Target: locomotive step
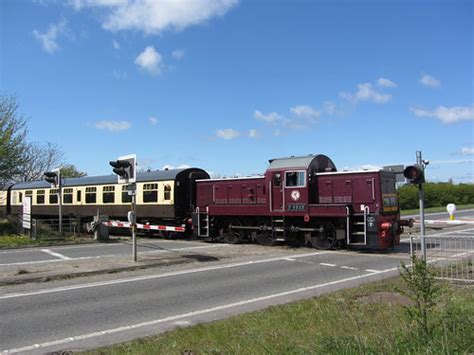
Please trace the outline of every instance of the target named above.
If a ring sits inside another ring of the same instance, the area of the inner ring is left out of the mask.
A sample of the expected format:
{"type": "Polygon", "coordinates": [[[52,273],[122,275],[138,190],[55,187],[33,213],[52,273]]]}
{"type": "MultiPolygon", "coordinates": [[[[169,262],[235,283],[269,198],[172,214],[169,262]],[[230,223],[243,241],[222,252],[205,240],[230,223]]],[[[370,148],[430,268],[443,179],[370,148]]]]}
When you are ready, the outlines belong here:
{"type": "Polygon", "coordinates": [[[365,233],[363,232],[355,232],[351,233],[351,235],[365,235],[365,233]]]}
{"type": "Polygon", "coordinates": [[[365,223],[363,222],[354,222],[351,224],[356,225],[365,225],[365,223]]]}

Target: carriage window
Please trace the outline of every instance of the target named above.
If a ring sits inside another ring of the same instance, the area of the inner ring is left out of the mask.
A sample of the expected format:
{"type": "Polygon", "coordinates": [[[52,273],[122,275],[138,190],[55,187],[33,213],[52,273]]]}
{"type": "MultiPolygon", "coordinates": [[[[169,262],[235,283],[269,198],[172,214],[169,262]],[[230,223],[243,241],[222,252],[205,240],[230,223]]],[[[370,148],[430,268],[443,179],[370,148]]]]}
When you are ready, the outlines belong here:
{"type": "Polygon", "coordinates": [[[113,186],[104,186],[103,189],[103,194],[102,199],[103,197],[103,203],[114,203],[115,199],[114,197],[115,191],[115,187],[113,186]]]}
{"type": "Polygon", "coordinates": [[[171,198],[171,186],[167,184],[167,185],[164,186],[164,200],[170,200],[171,198]]]}
{"type": "Polygon", "coordinates": [[[85,202],[88,203],[96,203],[96,187],[87,187],[86,189],[85,198],[85,202]]]}
{"type": "Polygon", "coordinates": [[[82,196],[82,192],[83,191],[79,190],[77,192],[77,202],[81,202],[82,196]]]}
{"type": "Polygon", "coordinates": [[[144,184],[143,189],[143,201],[144,203],[157,202],[158,200],[158,184],[154,183],[156,184],[144,184]]]}
{"type": "Polygon", "coordinates": [[[45,202],[45,190],[37,190],[36,197],[36,204],[44,204],[45,202]]]}
{"type": "Polygon", "coordinates": [[[275,173],[273,176],[273,186],[277,187],[281,186],[281,174],[279,173],[275,173]]]}
{"type": "Polygon", "coordinates": [[[58,203],[58,196],[59,190],[57,189],[50,189],[49,192],[49,202],[50,204],[54,204],[58,203]]]}
{"type": "Polygon", "coordinates": [[[21,192],[19,192],[19,201],[20,205],[22,202],[22,198],[23,196],[21,192]]]}
{"type": "Polygon", "coordinates": [[[29,190],[25,191],[25,196],[30,196],[30,198],[33,194],[33,191],[32,190],[29,190]]]}
{"type": "Polygon", "coordinates": [[[305,175],[306,175],[304,171],[288,171],[290,172],[286,172],[285,179],[286,183],[286,187],[304,187],[305,185],[305,175]]]}
{"type": "Polygon", "coordinates": [[[63,203],[68,204],[72,204],[73,202],[73,189],[71,188],[67,188],[63,190],[63,203]]]}
{"type": "Polygon", "coordinates": [[[127,185],[123,185],[122,188],[122,203],[131,203],[132,201],[132,194],[131,196],[128,192],[128,188],[127,185]]]}

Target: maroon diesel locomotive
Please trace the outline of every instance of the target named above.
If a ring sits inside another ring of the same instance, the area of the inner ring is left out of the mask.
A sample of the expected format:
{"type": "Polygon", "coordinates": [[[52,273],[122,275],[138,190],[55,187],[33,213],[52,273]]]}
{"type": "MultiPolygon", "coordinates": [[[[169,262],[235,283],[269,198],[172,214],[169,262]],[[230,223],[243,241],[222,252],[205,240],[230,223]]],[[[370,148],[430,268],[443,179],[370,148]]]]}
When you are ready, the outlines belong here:
{"type": "Polygon", "coordinates": [[[381,249],[389,248],[399,244],[404,225],[409,225],[410,221],[401,221],[395,187],[395,173],[385,171],[364,171],[338,172],[332,160],[323,154],[269,160],[270,165],[263,176],[244,178],[233,178],[198,180],[196,184],[196,208],[193,214],[194,236],[223,240],[228,243],[238,243],[245,240],[255,241],[263,245],[271,245],[278,241],[285,241],[289,243],[307,243],[319,249],[329,249],[338,245],[357,246],[381,249]]]}

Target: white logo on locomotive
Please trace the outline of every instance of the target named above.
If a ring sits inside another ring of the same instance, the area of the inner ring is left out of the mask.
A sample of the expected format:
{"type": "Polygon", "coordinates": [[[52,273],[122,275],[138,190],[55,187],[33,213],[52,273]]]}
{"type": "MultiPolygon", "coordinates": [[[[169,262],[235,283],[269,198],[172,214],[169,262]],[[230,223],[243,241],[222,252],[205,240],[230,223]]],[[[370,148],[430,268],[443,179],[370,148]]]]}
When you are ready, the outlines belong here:
{"type": "Polygon", "coordinates": [[[299,200],[300,196],[300,192],[297,190],[295,190],[291,192],[291,198],[295,201],[299,200]]]}

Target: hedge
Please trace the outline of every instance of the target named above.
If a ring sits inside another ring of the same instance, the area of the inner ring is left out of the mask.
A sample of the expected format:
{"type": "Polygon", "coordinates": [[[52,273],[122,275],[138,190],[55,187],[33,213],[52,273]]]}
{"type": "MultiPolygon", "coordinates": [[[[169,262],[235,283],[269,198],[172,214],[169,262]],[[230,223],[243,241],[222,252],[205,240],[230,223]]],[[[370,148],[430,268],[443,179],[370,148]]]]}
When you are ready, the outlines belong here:
{"type": "MultiPolygon", "coordinates": [[[[425,183],[424,187],[425,193],[425,207],[432,207],[445,206],[449,203],[454,203],[459,205],[472,204],[474,203],[474,184],[462,184],[456,185],[449,183],[425,183]]],[[[401,209],[414,209],[418,208],[419,201],[418,192],[418,186],[408,184],[401,187],[397,190],[401,209]]]]}

